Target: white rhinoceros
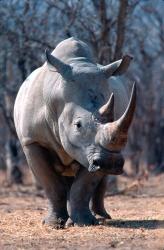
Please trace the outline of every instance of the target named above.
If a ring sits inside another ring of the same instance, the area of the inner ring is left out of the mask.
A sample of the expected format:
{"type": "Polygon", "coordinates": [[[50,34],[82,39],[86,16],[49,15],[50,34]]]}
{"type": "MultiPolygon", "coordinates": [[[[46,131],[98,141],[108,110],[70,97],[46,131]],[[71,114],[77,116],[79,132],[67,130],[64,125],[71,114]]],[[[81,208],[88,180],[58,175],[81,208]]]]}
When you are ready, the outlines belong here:
{"type": "Polygon", "coordinates": [[[126,145],[128,129],[131,123],[135,107],[136,99],[136,88],[134,84],[128,105],[128,92],[125,84],[112,78],[125,72],[129,65],[131,57],[127,55],[120,60],[105,66],[100,65],[96,63],[88,46],[83,42],[74,38],[70,38],[60,43],[51,54],[47,51],[46,53],[47,61],[43,66],[35,70],[25,81],[22,85],[18,93],[15,104],[14,115],[16,130],[28,163],[33,173],[43,187],[50,202],[50,206],[49,213],[44,222],[55,227],[63,227],[67,220],[67,224],[88,225],[99,223],[94,215],[98,215],[106,218],[110,218],[104,207],[103,197],[105,190],[105,179],[108,174],[121,174],[123,170],[124,159],[121,154],[121,150],[126,145]],[[88,206],[92,200],[92,207],[88,206]]]}

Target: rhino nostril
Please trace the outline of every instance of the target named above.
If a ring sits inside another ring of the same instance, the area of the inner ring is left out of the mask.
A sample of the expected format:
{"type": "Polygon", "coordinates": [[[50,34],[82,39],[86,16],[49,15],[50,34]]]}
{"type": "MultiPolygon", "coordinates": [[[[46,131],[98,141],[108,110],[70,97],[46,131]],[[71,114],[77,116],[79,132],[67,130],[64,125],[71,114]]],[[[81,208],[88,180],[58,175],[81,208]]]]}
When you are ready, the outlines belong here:
{"type": "Polygon", "coordinates": [[[98,164],[100,164],[98,159],[94,159],[96,160],[93,160],[93,165],[98,166],[100,165],[98,164]]]}
{"type": "Polygon", "coordinates": [[[122,167],[124,164],[124,159],[122,158],[118,160],[118,166],[122,167]]]}

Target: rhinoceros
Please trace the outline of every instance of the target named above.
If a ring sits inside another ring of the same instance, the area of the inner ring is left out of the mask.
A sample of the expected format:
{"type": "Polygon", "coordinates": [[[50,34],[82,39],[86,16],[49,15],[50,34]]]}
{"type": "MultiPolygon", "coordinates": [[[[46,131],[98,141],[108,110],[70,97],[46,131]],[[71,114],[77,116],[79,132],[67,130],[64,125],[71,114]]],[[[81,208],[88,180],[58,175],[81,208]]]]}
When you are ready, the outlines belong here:
{"type": "Polygon", "coordinates": [[[132,58],[127,54],[121,59],[105,66],[97,64],[91,51],[87,44],[75,38],[70,38],[59,43],[52,53],[46,50],[46,61],[41,67],[37,69],[25,80],[20,89],[16,98],[14,109],[14,119],[17,133],[28,163],[34,175],[44,189],[49,202],[49,210],[47,215],[43,222],[56,228],[60,228],[70,225],[94,225],[98,223],[97,216],[106,219],[111,217],[104,208],[104,196],[107,176],[110,174],[115,175],[120,175],[123,171],[124,159],[121,152],[127,141],[127,133],[133,117],[136,101],[136,88],[135,84],[133,85],[130,98],[126,84],[117,80],[118,76],[123,74],[127,69],[132,58]]]}

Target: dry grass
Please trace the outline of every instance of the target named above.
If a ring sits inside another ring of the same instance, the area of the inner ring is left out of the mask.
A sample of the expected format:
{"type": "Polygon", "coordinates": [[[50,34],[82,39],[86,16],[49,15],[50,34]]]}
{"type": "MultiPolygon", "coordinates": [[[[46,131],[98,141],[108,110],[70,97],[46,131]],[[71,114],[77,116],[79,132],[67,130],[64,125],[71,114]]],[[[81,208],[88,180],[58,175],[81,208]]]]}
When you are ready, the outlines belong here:
{"type": "MultiPolygon", "coordinates": [[[[129,190],[123,195],[108,197],[105,200],[107,210],[110,211],[113,220],[109,221],[104,225],[93,227],[75,227],[62,230],[55,230],[42,225],[41,221],[46,213],[46,201],[41,191],[38,194],[33,187],[29,185],[22,187],[13,186],[9,187],[2,185],[4,174],[1,173],[0,190],[0,250],[38,249],[36,250],[57,249],[114,249],[131,250],[141,249],[164,250],[164,175],[149,178],[149,180],[142,183],[142,188],[138,188],[134,190],[129,190]]],[[[120,183],[125,186],[131,186],[131,181],[121,176],[120,183]]]]}

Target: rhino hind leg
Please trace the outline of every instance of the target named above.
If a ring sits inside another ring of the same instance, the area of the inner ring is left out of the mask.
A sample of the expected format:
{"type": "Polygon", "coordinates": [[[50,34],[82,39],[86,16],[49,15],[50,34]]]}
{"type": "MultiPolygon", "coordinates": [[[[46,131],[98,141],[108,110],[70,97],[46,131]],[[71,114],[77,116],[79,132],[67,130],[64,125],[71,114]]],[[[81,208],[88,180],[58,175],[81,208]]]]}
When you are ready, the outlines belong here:
{"type": "Polygon", "coordinates": [[[89,202],[97,185],[101,179],[102,177],[100,173],[92,173],[88,172],[88,170],[82,167],[81,167],[75,178],[70,190],[69,200],[69,204],[70,208],[69,215],[70,216],[66,224],[66,226],[72,225],[85,226],[94,225],[98,224],[98,220],[95,217],[91,212],[89,206],[89,202]]]}
{"type": "Polygon", "coordinates": [[[57,174],[52,166],[51,156],[50,155],[47,149],[46,149],[42,147],[37,144],[32,144],[27,146],[26,147],[25,145],[23,149],[26,156],[27,161],[32,171],[36,178],[44,189],[49,201],[49,211],[47,216],[44,220],[43,223],[51,226],[55,228],[63,228],[65,223],[68,218],[67,207],[66,208],[67,200],[67,185],[65,185],[65,181],[63,177],[57,174]]]}
{"type": "Polygon", "coordinates": [[[111,217],[107,212],[104,206],[104,196],[106,191],[107,181],[108,176],[104,176],[96,188],[91,200],[91,209],[93,213],[96,217],[97,219],[102,220],[107,219],[111,219],[111,217]]]}

